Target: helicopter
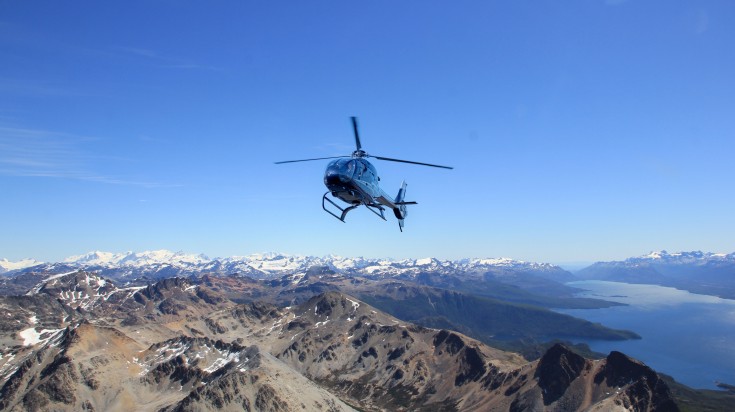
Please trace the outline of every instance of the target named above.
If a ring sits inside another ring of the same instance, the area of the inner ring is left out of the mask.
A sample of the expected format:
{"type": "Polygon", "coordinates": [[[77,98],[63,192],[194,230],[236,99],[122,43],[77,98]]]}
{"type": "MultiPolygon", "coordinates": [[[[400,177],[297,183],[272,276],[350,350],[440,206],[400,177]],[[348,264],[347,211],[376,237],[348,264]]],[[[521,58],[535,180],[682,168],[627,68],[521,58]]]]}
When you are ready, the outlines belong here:
{"type": "Polygon", "coordinates": [[[327,166],[324,176],[324,182],[328,190],[322,197],[322,209],[344,223],[347,213],[362,205],[382,219],[386,220],[384,212],[386,208],[391,208],[398,221],[400,232],[404,227],[404,220],[407,215],[407,205],[416,205],[416,201],[405,201],[405,197],[407,184],[404,180],[395,198],[393,198],[381,189],[379,185],[380,178],[375,167],[366,159],[370,157],[381,160],[397,162],[448,169],[453,169],[453,167],[370,155],[362,148],[358,130],[357,117],[351,117],[356,146],[356,150],[349,156],[336,156],[275,162],[277,164],[333,159],[327,166]],[[341,206],[328,197],[329,193],[334,197],[347,204],[347,208],[341,206]],[[327,204],[336,209],[328,209],[327,204]]]}

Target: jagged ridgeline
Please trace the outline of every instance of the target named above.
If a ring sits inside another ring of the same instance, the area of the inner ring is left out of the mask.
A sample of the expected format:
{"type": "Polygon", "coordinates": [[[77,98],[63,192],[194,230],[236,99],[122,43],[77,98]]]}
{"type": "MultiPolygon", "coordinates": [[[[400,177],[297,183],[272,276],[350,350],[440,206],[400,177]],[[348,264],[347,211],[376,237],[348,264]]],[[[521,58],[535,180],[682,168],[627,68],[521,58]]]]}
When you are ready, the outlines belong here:
{"type": "Polygon", "coordinates": [[[521,349],[519,342],[530,345],[556,338],[632,339],[638,336],[631,332],[613,330],[552,311],[547,308],[586,308],[610,306],[616,304],[595,299],[583,299],[572,297],[577,290],[560,283],[572,278],[571,274],[553,265],[513,261],[508,259],[469,259],[457,261],[441,261],[434,259],[394,261],[371,259],[318,258],[269,255],[210,260],[203,257],[160,252],[115,255],[98,252],[72,259],[62,264],[41,264],[17,271],[11,276],[0,280],[0,294],[22,294],[43,279],[43,274],[73,272],[77,266],[130,287],[146,285],[173,274],[197,278],[235,302],[263,300],[282,305],[300,303],[316,294],[332,290],[339,290],[357,297],[393,315],[425,326],[457,330],[490,344],[503,344],[510,348],[521,349]]]}
{"type": "Polygon", "coordinates": [[[515,353],[496,349],[461,333],[447,329],[418,326],[385,313],[357,297],[332,289],[344,282],[362,287],[369,281],[347,277],[329,283],[330,272],[319,269],[297,276],[262,282],[236,276],[166,279],[146,285],[120,286],[93,273],[79,272],[49,276],[27,289],[27,295],[0,297],[2,344],[0,351],[0,410],[175,411],[287,411],[544,410],[678,410],[667,385],[652,369],[616,351],[599,360],[586,359],[562,345],[553,346],[539,360],[529,361],[515,353]],[[247,304],[230,299],[236,292],[249,298],[247,304]]]}

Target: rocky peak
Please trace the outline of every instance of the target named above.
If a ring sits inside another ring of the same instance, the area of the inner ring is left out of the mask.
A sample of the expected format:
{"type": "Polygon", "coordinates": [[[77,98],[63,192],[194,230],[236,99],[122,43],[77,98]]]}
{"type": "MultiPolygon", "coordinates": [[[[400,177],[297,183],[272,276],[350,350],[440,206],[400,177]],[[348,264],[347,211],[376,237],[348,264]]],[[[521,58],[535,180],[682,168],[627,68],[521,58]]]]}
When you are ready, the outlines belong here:
{"type": "Polygon", "coordinates": [[[310,266],[306,272],[304,279],[309,279],[314,277],[318,278],[322,276],[331,276],[337,273],[328,266],[310,266]]]}
{"type": "MultiPolygon", "coordinates": [[[[491,348],[458,332],[423,328],[403,322],[343,293],[329,292],[316,296],[299,306],[280,308],[270,303],[212,305],[201,294],[202,289],[217,299],[217,293],[186,278],[164,280],[148,287],[121,289],[104,302],[105,316],[93,319],[90,312],[81,313],[89,322],[70,321],[74,326],[56,331],[52,338],[37,331],[43,344],[17,346],[13,353],[1,352],[9,367],[0,366],[0,409],[25,410],[66,410],[117,409],[119,398],[135,409],[168,410],[346,410],[335,395],[367,410],[677,410],[666,384],[647,366],[615,351],[606,360],[588,361],[560,344],[549,349],[539,361],[530,364],[517,355],[491,348]]],[[[52,299],[46,294],[23,296],[23,302],[52,299]]],[[[19,320],[38,321],[29,312],[19,320]]]]}
{"type": "Polygon", "coordinates": [[[543,396],[544,404],[548,405],[560,398],[575,379],[580,376],[586,365],[586,360],[581,356],[573,352],[561,344],[556,344],[547,351],[539,361],[536,368],[535,377],[539,380],[538,382],[543,391],[543,396]]]}
{"type": "Polygon", "coordinates": [[[114,283],[95,274],[83,271],[75,271],[70,273],[64,273],[47,277],[36,284],[31,290],[26,293],[30,296],[35,295],[47,295],[62,302],[72,308],[80,310],[90,310],[94,307],[102,300],[109,298],[110,295],[118,290],[114,283]]]}
{"type": "Polygon", "coordinates": [[[328,317],[334,319],[344,316],[353,317],[357,314],[360,306],[360,302],[353,298],[348,297],[340,292],[327,292],[312,298],[305,303],[299,306],[296,312],[306,317],[312,317],[317,318],[328,317]]]}
{"type": "Polygon", "coordinates": [[[623,386],[631,382],[642,378],[653,381],[659,379],[657,374],[651,369],[640,361],[633,359],[622,353],[617,351],[612,351],[606,359],[605,367],[596,375],[595,380],[598,383],[605,381],[610,386],[623,386]]]}
{"type": "Polygon", "coordinates": [[[170,294],[184,290],[192,284],[188,279],[179,277],[173,277],[171,278],[164,279],[150,285],[138,292],[150,300],[158,300],[169,296],[170,294]]]}
{"type": "Polygon", "coordinates": [[[458,334],[446,330],[442,330],[435,335],[433,343],[437,351],[441,352],[442,350],[446,350],[449,354],[454,355],[458,353],[465,345],[463,340],[458,334]]]}
{"type": "Polygon", "coordinates": [[[256,319],[262,321],[279,318],[282,314],[278,307],[271,304],[260,302],[251,303],[240,305],[232,310],[232,316],[237,319],[244,318],[256,319]]]}
{"type": "Polygon", "coordinates": [[[675,411],[679,410],[673,399],[668,385],[652,369],[641,362],[631,358],[620,352],[612,351],[606,359],[603,366],[594,377],[594,382],[609,387],[626,388],[621,401],[624,407],[639,410],[656,410],[675,411]]]}

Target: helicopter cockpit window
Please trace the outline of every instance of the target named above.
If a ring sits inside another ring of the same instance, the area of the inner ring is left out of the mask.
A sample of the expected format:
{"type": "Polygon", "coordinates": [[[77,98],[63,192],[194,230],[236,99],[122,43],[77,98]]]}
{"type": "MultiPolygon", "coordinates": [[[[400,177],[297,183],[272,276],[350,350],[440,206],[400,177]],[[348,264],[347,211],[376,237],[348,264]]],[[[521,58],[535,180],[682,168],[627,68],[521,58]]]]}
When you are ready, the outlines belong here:
{"type": "Polygon", "coordinates": [[[331,176],[345,182],[352,178],[355,171],[355,164],[354,160],[350,159],[339,159],[329,163],[326,174],[328,178],[331,176]]]}
{"type": "Polygon", "coordinates": [[[365,165],[361,162],[360,161],[356,161],[354,162],[355,166],[355,173],[358,178],[362,176],[366,169],[365,165]]]}
{"type": "Polygon", "coordinates": [[[355,162],[351,160],[348,160],[344,159],[339,162],[339,170],[343,175],[351,177],[353,174],[355,170],[355,162]]]}

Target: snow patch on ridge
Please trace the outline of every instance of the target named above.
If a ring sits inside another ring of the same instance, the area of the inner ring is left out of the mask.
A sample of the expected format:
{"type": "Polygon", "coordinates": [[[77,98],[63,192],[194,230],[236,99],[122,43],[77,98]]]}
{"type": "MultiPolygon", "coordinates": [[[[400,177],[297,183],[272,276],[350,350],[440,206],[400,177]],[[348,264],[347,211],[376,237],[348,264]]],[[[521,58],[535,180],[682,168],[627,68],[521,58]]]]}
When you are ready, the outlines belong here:
{"type": "Polygon", "coordinates": [[[0,260],[0,273],[8,271],[18,270],[39,265],[44,263],[31,258],[22,259],[18,261],[10,261],[4,258],[0,260]]]}

